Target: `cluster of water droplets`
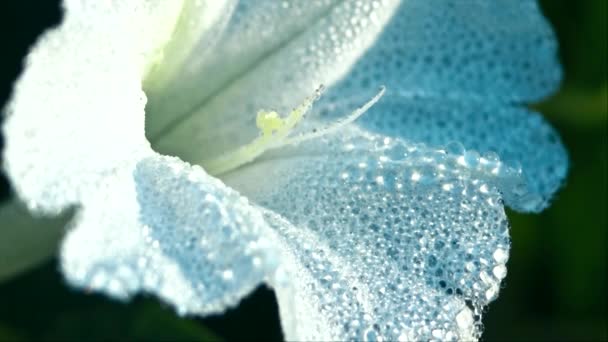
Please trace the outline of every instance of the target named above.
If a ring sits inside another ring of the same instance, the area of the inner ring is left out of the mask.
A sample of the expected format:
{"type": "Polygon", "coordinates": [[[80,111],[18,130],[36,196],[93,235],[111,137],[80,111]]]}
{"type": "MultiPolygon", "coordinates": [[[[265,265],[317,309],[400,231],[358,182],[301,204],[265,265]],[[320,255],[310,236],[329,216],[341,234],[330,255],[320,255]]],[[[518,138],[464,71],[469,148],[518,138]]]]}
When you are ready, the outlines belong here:
{"type": "Polygon", "coordinates": [[[519,102],[539,99],[556,89],[562,74],[557,59],[557,44],[550,28],[534,0],[526,0],[513,4],[497,2],[447,0],[437,6],[427,1],[402,1],[390,22],[378,37],[378,41],[353,68],[349,76],[341,85],[348,89],[343,94],[374,87],[380,83],[400,93],[440,99],[454,99],[459,100],[476,99],[486,101],[499,99],[503,102],[519,102]]]}
{"type": "Polygon", "coordinates": [[[208,175],[199,167],[186,164],[176,158],[153,156],[139,161],[134,171],[114,176],[108,174],[108,182],[101,185],[98,193],[86,202],[75,225],[67,236],[62,248],[62,269],[72,285],[106,293],[115,298],[126,300],[140,291],[156,294],[173,305],[180,314],[206,314],[223,312],[228,307],[238,304],[241,298],[261,283],[266,276],[273,273],[278,263],[275,251],[267,238],[267,227],[261,214],[251,207],[245,198],[208,175]]]}
{"type": "Polygon", "coordinates": [[[421,143],[439,150],[452,141],[461,142],[469,155],[478,150],[482,164],[484,159],[490,163],[500,155],[500,169],[520,175],[521,181],[496,183],[504,194],[505,203],[516,210],[537,212],[548,206],[554,193],[562,184],[567,172],[568,158],[558,134],[543,118],[524,107],[523,103],[540,99],[550,93],[559,83],[561,72],[557,58],[557,45],[550,27],[539,10],[536,1],[526,1],[510,6],[500,2],[464,1],[446,1],[439,7],[424,1],[405,1],[400,4],[377,40],[353,66],[347,77],[330,87],[311,114],[333,122],[335,116],[347,113],[380,84],[387,86],[387,94],[358,121],[361,126],[377,133],[421,143]]]}
{"type": "MultiPolygon", "coordinates": [[[[485,174],[488,180],[499,188],[507,205],[518,211],[537,212],[548,206],[554,193],[562,184],[568,169],[568,157],[558,134],[540,115],[525,108],[489,102],[441,100],[402,96],[388,89],[387,94],[357,121],[361,128],[390,137],[410,141],[433,148],[437,162],[457,163],[467,167],[468,172],[485,174]]],[[[317,115],[324,122],[331,122],[335,116],[357,105],[357,95],[333,101],[331,89],[328,96],[321,98],[318,111],[311,116],[317,115]]]]}
{"type": "Polygon", "coordinates": [[[509,246],[508,226],[500,193],[491,178],[516,179],[517,170],[503,169],[499,160],[491,155],[481,156],[454,143],[440,150],[379,136],[341,132],[342,137],[326,137],[297,150],[277,152],[227,177],[226,181],[265,209],[267,221],[275,227],[284,254],[282,264],[292,272],[292,287],[276,286],[284,326],[288,327],[291,319],[296,327],[292,336],[286,327],[286,338],[357,340],[464,340],[480,337],[482,308],[497,296],[501,280],[505,277],[509,246]],[[290,158],[280,159],[282,153],[290,153],[290,158]]]}
{"type": "Polygon", "coordinates": [[[361,124],[370,130],[412,141],[421,142],[440,149],[454,141],[461,142],[468,152],[463,148],[456,149],[455,154],[476,154],[470,151],[479,151],[481,163],[499,165],[504,172],[511,168],[513,174],[521,174],[521,184],[505,184],[500,188],[505,194],[505,202],[514,209],[522,211],[539,211],[546,207],[555,191],[560,187],[567,172],[568,157],[557,132],[543,120],[540,115],[521,107],[504,105],[491,102],[436,100],[417,97],[405,97],[388,95],[361,119],[361,124]]]}

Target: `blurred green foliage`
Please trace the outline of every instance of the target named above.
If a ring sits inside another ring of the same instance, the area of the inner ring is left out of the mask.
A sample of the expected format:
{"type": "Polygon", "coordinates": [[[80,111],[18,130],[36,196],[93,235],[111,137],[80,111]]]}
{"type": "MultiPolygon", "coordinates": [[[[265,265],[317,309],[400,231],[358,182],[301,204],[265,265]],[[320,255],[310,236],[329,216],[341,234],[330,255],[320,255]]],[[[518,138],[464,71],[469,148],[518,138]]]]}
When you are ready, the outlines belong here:
{"type": "Polygon", "coordinates": [[[111,301],[99,296],[83,294],[78,291],[69,289],[62,280],[62,277],[53,265],[41,268],[3,286],[0,290],[0,302],[2,306],[0,313],[0,340],[22,341],[43,340],[67,340],[106,341],[110,340],[183,341],[203,340],[218,342],[219,338],[202,325],[190,319],[179,319],[171,308],[160,305],[156,300],[140,298],[129,304],[111,301]]]}
{"type": "MultiPolygon", "coordinates": [[[[559,38],[565,74],[564,86],[555,96],[535,106],[560,132],[571,156],[571,170],[565,187],[557,196],[552,207],[539,215],[524,215],[510,212],[513,242],[508,276],[498,301],[490,306],[485,318],[486,328],[484,338],[490,340],[607,340],[606,294],[607,270],[606,266],[608,174],[607,163],[608,130],[607,29],[606,16],[608,0],[569,1],[565,0],[546,0],[541,2],[546,15],[553,25],[559,38]]],[[[178,319],[171,309],[151,298],[139,298],[127,305],[98,296],[72,291],[63,284],[54,261],[0,286],[0,340],[22,341],[42,340],[218,340],[214,330],[225,339],[264,337],[276,339],[280,336],[275,304],[268,292],[258,292],[234,313],[206,320],[178,319]]]]}

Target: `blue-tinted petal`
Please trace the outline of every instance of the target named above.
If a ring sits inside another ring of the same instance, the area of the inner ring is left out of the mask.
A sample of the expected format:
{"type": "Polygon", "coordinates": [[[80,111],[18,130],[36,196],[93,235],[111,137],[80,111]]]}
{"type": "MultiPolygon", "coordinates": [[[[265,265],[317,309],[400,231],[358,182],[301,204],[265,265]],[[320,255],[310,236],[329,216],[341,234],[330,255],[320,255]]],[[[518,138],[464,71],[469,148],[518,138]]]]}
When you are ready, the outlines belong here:
{"type": "Polygon", "coordinates": [[[521,169],[525,187],[516,190],[518,196],[509,196],[510,189],[501,189],[505,195],[506,204],[517,210],[524,211],[540,211],[548,205],[553,195],[563,183],[568,170],[568,155],[557,132],[546,122],[542,116],[525,108],[502,105],[490,102],[435,100],[390,96],[371,109],[361,121],[361,125],[374,131],[438,147],[443,147],[454,142],[461,143],[466,150],[473,150],[493,163],[498,156],[509,168],[521,169]]]}
{"type": "MultiPolygon", "coordinates": [[[[568,169],[568,158],[557,134],[541,117],[523,108],[523,102],[537,100],[551,93],[558,85],[562,73],[556,57],[557,46],[553,33],[542,15],[535,1],[443,1],[439,3],[428,1],[404,1],[376,43],[356,64],[348,77],[331,88],[317,107],[322,117],[329,118],[342,115],[358,104],[354,101],[345,106],[344,99],[355,99],[358,103],[380,84],[388,86],[387,95],[359,121],[364,128],[438,147],[457,141],[467,150],[475,150],[491,159],[498,158],[514,169],[521,167],[524,184],[504,184],[500,188],[508,205],[520,211],[539,211],[546,207],[555,192],[563,182],[568,169]]],[[[473,151],[468,154],[475,158],[473,151]]]]}
{"type": "Polygon", "coordinates": [[[88,197],[62,247],[62,270],[72,285],[106,293],[120,299],[126,299],[141,291],[155,294],[176,307],[179,313],[202,314],[217,313],[237,304],[240,299],[259,284],[269,274],[273,273],[277,261],[263,231],[267,228],[261,214],[251,207],[244,198],[203,172],[200,167],[192,167],[175,158],[163,157],[150,157],[139,162],[135,170],[126,170],[108,177],[97,193],[88,197]]]}
{"type": "Polygon", "coordinates": [[[485,101],[494,100],[502,102],[527,102],[545,97],[556,89],[561,78],[561,69],[557,59],[557,43],[550,27],[542,15],[535,0],[503,0],[497,1],[475,0],[449,0],[445,1],[405,0],[374,45],[358,62],[343,83],[337,86],[340,95],[383,84],[391,91],[396,93],[444,99],[481,99],[485,101]]]}
{"type": "MultiPolygon", "coordinates": [[[[553,196],[563,183],[568,170],[568,155],[557,132],[546,122],[542,116],[522,106],[514,106],[492,102],[470,100],[464,101],[401,96],[393,94],[386,95],[356,122],[362,127],[370,131],[445,150],[447,145],[454,147],[460,144],[460,151],[450,151],[454,153],[467,154],[472,157],[483,158],[482,162],[496,164],[500,161],[504,167],[521,174],[521,184],[506,182],[491,176],[489,180],[497,185],[503,193],[507,205],[519,211],[540,211],[549,204],[553,196]]],[[[342,98],[334,103],[325,102],[321,105],[326,114],[346,112],[359,105],[362,97],[342,98]]]]}
{"type": "Polygon", "coordinates": [[[325,140],[306,143],[269,154],[261,160],[227,175],[225,181],[268,210],[267,221],[275,227],[278,236],[276,245],[283,248],[283,263],[291,283],[277,281],[276,285],[286,338],[298,340],[361,340],[375,337],[393,341],[402,338],[417,340],[462,338],[468,340],[480,334],[480,324],[472,318],[498,294],[500,282],[505,275],[509,246],[508,227],[499,190],[486,180],[483,170],[459,163],[457,158],[441,151],[359,131],[351,127],[325,140]]]}

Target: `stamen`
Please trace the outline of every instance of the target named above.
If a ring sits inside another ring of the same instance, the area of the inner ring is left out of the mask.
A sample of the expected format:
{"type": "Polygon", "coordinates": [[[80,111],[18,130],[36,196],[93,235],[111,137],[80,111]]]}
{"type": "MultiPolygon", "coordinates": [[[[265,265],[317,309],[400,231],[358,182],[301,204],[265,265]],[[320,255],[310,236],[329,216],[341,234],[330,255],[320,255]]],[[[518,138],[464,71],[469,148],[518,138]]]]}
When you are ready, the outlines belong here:
{"type": "Polygon", "coordinates": [[[354,121],[364,113],[379,100],[385,91],[384,86],[372,99],[349,115],[319,130],[315,130],[290,138],[288,136],[303,119],[306,114],[311,108],[313,104],[320,96],[325,87],[321,86],[315,92],[314,96],[310,97],[299,106],[294,109],[287,117],[281,118],[277,112],[262,110],[257,113],[256,120],[256,125],[260,131],[260,135],[250,143],[216,158],[201,163],[208,173],[214,175],[218,175],[233,170],[240,166],[250,162],[265,152],[282,146],[296,144],[334,132],[346,125],[354,121]]]}
{"type": "Polygon", "coordinates": [[[283,144],[296,144],[332,133],[353,122],[366,112],[370,108],[384,95],[386,89],[383,85],[375,96],[362,106],[358,108],[346,117],[338,120],[331,124],[321,129],[315,129],[312,131],[307,133],[303,133],[299,135],[285,140],[283,144]]]}

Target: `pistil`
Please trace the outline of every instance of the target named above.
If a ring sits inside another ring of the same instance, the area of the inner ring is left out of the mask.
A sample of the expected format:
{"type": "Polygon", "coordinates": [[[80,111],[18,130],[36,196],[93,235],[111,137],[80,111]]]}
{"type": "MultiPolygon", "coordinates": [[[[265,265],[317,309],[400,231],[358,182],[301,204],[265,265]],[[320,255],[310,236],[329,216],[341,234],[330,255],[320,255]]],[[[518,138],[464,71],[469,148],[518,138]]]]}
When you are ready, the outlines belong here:
{"type": "Polygon", "coordinates": [[[320,97],[324,87],[320,86],[311,97],[307,98],[303,103],[294,109],[284,118],[274,111],[260,110],[257,114],[256,125],[260,132],[258,137],[249,143],[211,160],[204,161],[202,165],[209,174],[217,176],[235,169],[253,161],[267,151],[288,145],[294,145],[332,133],[344,126],[353,122],[368,110],[381,98],[385,91],[384,87],[370,100],[347,116],[335,121],[324,127],[292,136],[290,135],[303,120],[312,107],[313,103],[320,97]]]}

